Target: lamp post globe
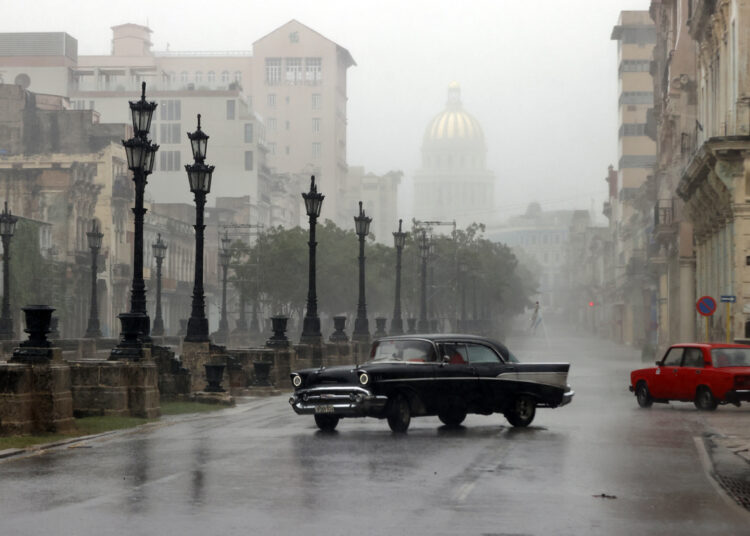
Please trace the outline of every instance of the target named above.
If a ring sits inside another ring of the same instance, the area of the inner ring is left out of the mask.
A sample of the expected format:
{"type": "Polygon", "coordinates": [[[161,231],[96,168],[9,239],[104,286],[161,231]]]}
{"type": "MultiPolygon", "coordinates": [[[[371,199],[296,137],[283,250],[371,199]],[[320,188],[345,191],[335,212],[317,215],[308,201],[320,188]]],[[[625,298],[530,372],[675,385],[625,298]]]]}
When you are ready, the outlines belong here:
{"type": "Polygon", "coordinates": [[[365,295],[365,257],[364,253],[365,239],[369,232],[369,228],[372,218],[366,216],[365,212],[362,205],[362,200],[359,203],[359,215],[354,217],[356,233],[359,239],[359,296],[357,312],[357,316],[355,320],[355,326],[352,335],[352,340],[362,343],[370,343],[370,336],[367,315],[365,295]]]}
{"type": "Polygon", "coordinates": [[[310,190],[302,195],[309,220],[309,239],[308,243],[309,251],[308,291],[305,316],[303,320],[303,328],[300,339],[301,343],[306,344],[319,345],[323,342],[320,326],[320,319],[317,312],[316,275],[316,223],[322,208],[322,203],[325,196],[317,191],[317,187],[315,183],[315,175],[311,176],[310,190]]]}
{"type": "Polygon", "coordinates": [[[408,233],[402,231],[402,220],[399,218],[399,227],[397,232],[393,232],[394,242],[394,246],[396,250],[396,271],[395,294],[393,318],[392,317],[390,335],[396,335],[403,334],[403,321],[401,315],[401,281],[402,253],[408,233]]]}
{"type": "Polygon", "coordinates": [[[219,252],[219,263],[222,270],[222,307],[217,336],[217,342],[224,343],[228,342],[229,334],[229,330],[227,314],[227,303],[226,294],[228,269],[231,261],[231,249],[230,251],[231,240],[228,236],[228,232],[225,231],[225,235],[221,240],[221,248],[219,252]]]}
{"type": "Polygon", "coordinates": [[[427,318],[426,280],[427,276],[427,262],[430,252],[430,242],[425,229],[422,229],[418,244],[421,261],[421,277],[420,310],[420,315],[417,326],[417,330],[423,333],[429,331],[429,324],[427,318]]]}
{"type": "Polygon", "coordinates": [[[97,264],[99,253],[101,247],[103,236],[98,227],[96,220],[92,220],[92,230],[86,233],[87,237],[88,245],[91,251],[91,291],[90,314],[87,329],[84,338],[101,338],[101,334],[98,311],[97,278],[98,265],[97,264]]]}
{"type": "Polygon", "coordinates": [[[210,190],[214,166],[204,165],[208,136],[201,130],[199,113],[197,131],[188,134],[193,151],[194,159],[194,164],[185,165],[191,191],[194,195],[196,206],[196,222],[194,226],[196,236],[194,282],[191,313],[188,323],[185,341],[192,342],[209,342],[208,320],[205,314],[205,301],[203,281],[204,231],[205,231],[204,216],[206,197],[210,190]],[[194,139],[199,141],[194,143],[194,139]]]}
{"type": "Polygon", "coordinates": [[[152,244],[152,248],[153,256],[156,262],[156,300],[155,317],[153,321],[152,331],[152,335],[157,336],[164,336],[164,326],[162,314],[162,304],[161,300],[162,294],[162,269],[163,261],[166,255],[167,245],[162,239],[161,234],[157,234],[157,241],[152,244]]]}
{"type": "Polygon", "coordinates": [[[0,216],[0,236],[2,240],[3,248],[3,288],[2,313],[0,316],[0,340],[12,340],[14,335],[12,317],[10,311],[10,295],[10,243],[13,236],[18,218],[12,215],[8,208],[7,200],[4,205],[4,209],[0,216]]]}

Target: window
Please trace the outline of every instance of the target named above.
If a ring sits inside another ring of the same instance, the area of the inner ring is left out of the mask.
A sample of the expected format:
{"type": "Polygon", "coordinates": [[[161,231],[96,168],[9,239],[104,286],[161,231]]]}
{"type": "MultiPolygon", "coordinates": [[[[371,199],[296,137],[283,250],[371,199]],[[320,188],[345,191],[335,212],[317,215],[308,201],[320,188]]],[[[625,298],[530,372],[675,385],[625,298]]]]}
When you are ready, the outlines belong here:
{"type": "Polygon", "coordinates": [[[321,143],[319,142],[313,142],[312,147],[312,158],[317,159],[321,157],[322,150],[321,143]]]}
{"type": "Polygon", "coordinates": [[[275,107],[276,105],[276,95],[274,94],[268,94],[267,97],[267,105],[270,107],[275,107]]]}
{"type": "Polygon", "coordinates": [[[241,71],[235,71],[233,75],[233,80],[239,84],[241,84],[242,80],[242,75],[241,71]]]}
{"type": "Polygon", "coordinates": [[[207,80],[209,85],[213,85],[215,82],[215,75],[214,71],[209,71],[207,75],[207,80]]]}
{"type": "Polygon", "coordinates": [[[180,137],[181,129],[181,123],[163,123],[159,125],[159,143],[164,144],[179,144],[181,141],[180,137]]]}
{"type": "Polygon", "coordinates": [[[275,85],[281,83],[281,58],[266,58],[265,62],[266,72],[266,83],[270,85],[275,85]]]}
{"type": "Polygon", "coordinates": [[[498,363],[501,361],[497,354],[491,349],[482,345],[469,343],[467,344],[469,361],[471,363],[498,363]]]}
{"type": "Polygon", "coordinates": [[[319,118],[313,118],[312,121],[312,130],[315,134],[316,133],[320,132],[321,119],[319,118]]]}
{"type": "Polygon", "coordinates": [[[187,71],[182,71],[180,74],[180,79],[181,83],[187,83],[188,79],[188,75],[187,71]]]}
{"type": "Polygon", "coordinates": [[[319,83],[322,78],[322,61],[320,57],[316,57],[312,58],[305,58],[305,68],[306,74],[305,78],[308,83],[319,83]]]}
{"type": "Polygon", "coordinates": [[[226,118],[230,120],[236,119],[235,118],[235,110],[236,104],[235,100],[231,99],[226,101],[226,118]]]}
{"type": "Polygon", "coordinates": [[[163,100],[159,102],[159,110],[160,114],[159,117],[161,121],[181,121],[181,100],[163,100]]]}
{"type": "Polygon", "coordinates": [[[267,123],[267,131],[270,132],[275,132],[277,128],[277,122],[275,118],[268,118],[267,123]]]}
{"type": "Polygon", "coordinates": [[[201,71],[196,71],[195,74],[194,79],[196,83],[202,83],[202,78],[203,76],[201,71]]]}
{"type": "Polygon", "coordinates": [[[671,348],[668,352],[663,361],[661,366],[680,366],[682,358],[683,352],[683,348],[671,348]]]}
{"type": "Polygon", "coordinates": [[[285,130],[290,130],[290,121],[286,120],[288,121],[285,121],[285,130]]]}
{"type": "Polygon", "coordinates": [[[321,108],[321,95],[319,94],[312,94],[312,109],[317,110],[321,108]]]}
{"type": "Polygon", "coordinates": [[[221,72],[221,83],[224,84],[228,84],[229,80],[229,72],[225,70],[221,72]]]}
{"type": "Polygon", "coordinates": [[[159,151],[160,165],[160,171],[180,171],[180,151],[159,151]]]}
{"type": "Polygon", "coordinates": [[[440,345],[441,357],[441,361],[446,361],[453,365],[468,364],[468,353],[465,344],[449,343],[444,343],[440,345]]]}
{"type": "Polygon", "coordinates": [[[253,168],[253,151],[245,151],[245,170],[252,170],[253,168]]]}
{"type": "Polygon", "coordinates": [[[703,354],[702,350],[698,348],[686,348],[685,350],[683,364],[684,367],[703,367],[704,363],[703,354]]]}
{"type": "Polygon", "coordinates": [[[274,155],[276,154],[276,143],[274,142],[269,142],[267,145],[269,153],[269,154],[274,155]]]}
{"type": "Polygon", "coordinates": [[[654,101],[653,92],[647,91],[623,91],[619,98],[619,104],[621,105],[625,104],[629,105],[642,104],[649,104],[653,105],[654,101]]]}
{"type": "Polygon", "coordinates": [[[619,69],[619,73],[626,72],[650,72],[650,60],[644,59],[642,60],[622,60],[619,69]]]}
{"type": "Polygon", "coordinates": [[[625,123],[620,126],[619,131],[619,137],[628,136],[646,136],[646,123],[625,123]]]}
{"type": "Polygon", "coordinates": [[[294,84],[301,83],[303,80],[302,58],[286,58],[286,82],[289,84],[294,84]]]}
{"type": "Polygon", "coordinates": [[[252,143],[253,141],[253,129],[254,125],[251,123],[246,123],[244,126],[244,141],[247,143],[252,143]]]}

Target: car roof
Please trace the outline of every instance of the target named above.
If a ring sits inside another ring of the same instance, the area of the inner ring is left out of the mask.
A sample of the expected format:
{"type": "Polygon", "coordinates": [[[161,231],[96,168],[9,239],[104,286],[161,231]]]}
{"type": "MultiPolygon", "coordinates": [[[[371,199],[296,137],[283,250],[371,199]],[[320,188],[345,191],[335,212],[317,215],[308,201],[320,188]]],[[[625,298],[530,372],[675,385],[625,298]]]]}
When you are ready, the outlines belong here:
{"type": "Polygon", "coordinates": [[[374,342],[390,340],[412,340],[416,339],[429,340],[433,342],[452,341],[470,341],[483,342],[491,345],[495,347],[503,353],[507,353],[508,349],[504,344],[496,340],[486,337],[472,334],[450,333],[416,333],[414,334],[407,334],[382,337],[375,340],[374,342]]]}
{"type": "Polygon", "coordinates": [[[696,342],[694,343],[679,343],[671,345],[671,347],[695,347],[711,349],[718,348],[746,348],[750,349],[750,345],[743,344],[729,343],[716,343],[696,342]]]}

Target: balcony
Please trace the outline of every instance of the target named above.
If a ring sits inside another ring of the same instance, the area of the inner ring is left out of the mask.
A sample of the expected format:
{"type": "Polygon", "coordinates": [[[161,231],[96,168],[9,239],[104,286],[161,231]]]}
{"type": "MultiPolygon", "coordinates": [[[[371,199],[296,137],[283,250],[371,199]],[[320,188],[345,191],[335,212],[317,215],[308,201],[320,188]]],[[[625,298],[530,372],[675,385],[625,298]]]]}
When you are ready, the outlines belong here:
{"type": "Polygon", "coordinates": [[[667,199],[659,199],[654,207],[654,226],[653,228],[654,238],[658,244],[663,245],[676,239],[677,231],[677,226],[675,218],[674,198],[667,199]]]}

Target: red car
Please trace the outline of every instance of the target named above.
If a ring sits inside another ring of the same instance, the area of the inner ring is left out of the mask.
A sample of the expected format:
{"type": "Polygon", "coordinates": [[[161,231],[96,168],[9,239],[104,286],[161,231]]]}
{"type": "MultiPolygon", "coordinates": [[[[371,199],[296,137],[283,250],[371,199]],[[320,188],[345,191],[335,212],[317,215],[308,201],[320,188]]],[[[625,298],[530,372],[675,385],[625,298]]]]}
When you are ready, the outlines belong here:
{"type": "Polygon", "coordinates": [[[672,400],[681,401],[693,401],[698,410],[715,410],[718,404],[732,403],[738,407],[742,401],[750,401],[750,346],[733,344],[702,343],[672,345],[661,360],[656,362],[656,367],[641,369],[631,372],[631,383],[628,390],[635,393],[639,407],[648,408],[654,403],[667,403],[672,400]]]}

